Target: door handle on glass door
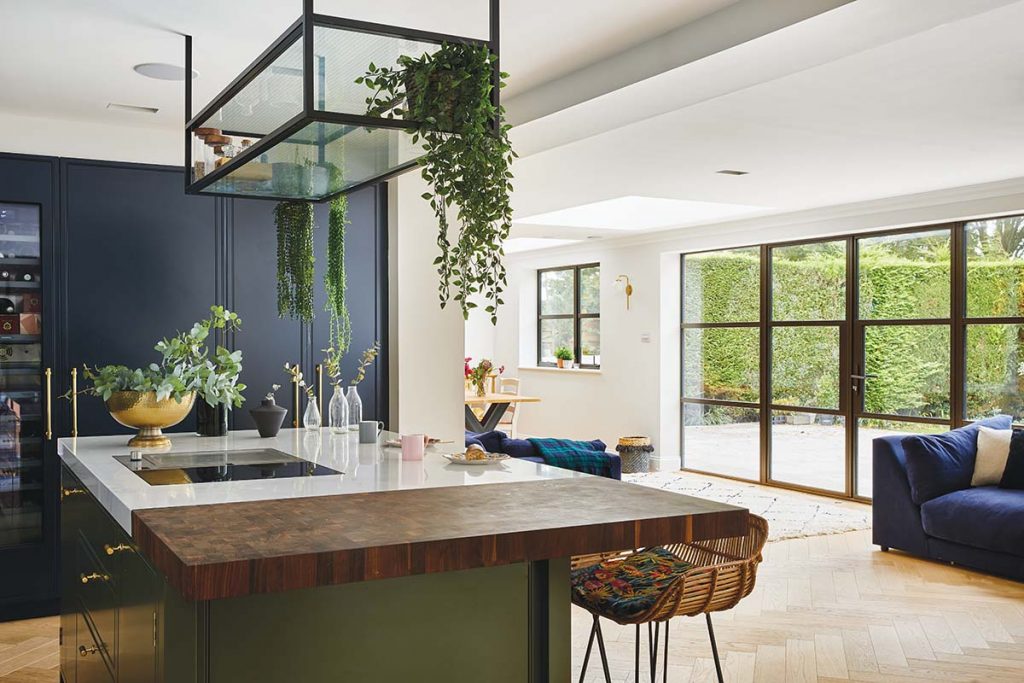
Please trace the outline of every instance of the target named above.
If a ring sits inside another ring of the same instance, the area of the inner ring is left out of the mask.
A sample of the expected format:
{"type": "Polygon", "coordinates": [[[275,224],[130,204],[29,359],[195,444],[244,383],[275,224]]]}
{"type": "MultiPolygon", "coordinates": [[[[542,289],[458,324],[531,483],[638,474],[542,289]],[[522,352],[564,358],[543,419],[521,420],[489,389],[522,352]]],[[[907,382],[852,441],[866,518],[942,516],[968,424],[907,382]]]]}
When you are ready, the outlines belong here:
{"type": "MultiPolygon", "coordinates": [[[[877,378],[877,375],[873,374],[852,374],[850,379],[864,381],[871,378],[877,378]]],[[[859,390],[859,385],[855,380],[852,384],[852,390],[855,391],[859,390]]]]}

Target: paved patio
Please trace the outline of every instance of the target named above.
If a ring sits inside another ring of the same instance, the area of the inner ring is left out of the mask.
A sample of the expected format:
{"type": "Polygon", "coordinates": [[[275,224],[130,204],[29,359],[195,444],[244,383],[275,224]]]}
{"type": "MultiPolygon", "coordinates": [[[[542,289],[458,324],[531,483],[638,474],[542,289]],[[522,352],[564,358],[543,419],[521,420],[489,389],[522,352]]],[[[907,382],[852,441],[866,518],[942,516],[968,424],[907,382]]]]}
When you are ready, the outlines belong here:
{"type": "MultiPolygon", "coordinates": [[[[773,452],[772,478],[777,481],[821,488],[841,492],[845,490],[845,427],[840,424],[829,426],[817,424],[803,425],[784,424],[772,426],[773,452]]],[[[689,426],[684,429],[684,464],[687,468],[755,480],[759,478],[759,425],[755,423],[702,426],[689,426]]],[[[872,461],[871,457],[872,439],[883,436],[906,435],[911,433],[861,427],[858,440],[858,472],[857,493],[871,497],[872,461]]]]}

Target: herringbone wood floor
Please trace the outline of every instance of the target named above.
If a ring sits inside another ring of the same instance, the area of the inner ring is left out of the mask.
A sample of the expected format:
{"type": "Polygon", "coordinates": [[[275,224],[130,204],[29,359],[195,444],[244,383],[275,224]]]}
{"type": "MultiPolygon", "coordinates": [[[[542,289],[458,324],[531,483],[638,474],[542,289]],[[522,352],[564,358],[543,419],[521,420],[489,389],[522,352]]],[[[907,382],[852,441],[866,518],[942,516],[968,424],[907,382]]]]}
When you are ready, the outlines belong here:
{"type": "MultiPolygon", "coordinates": [[[[891,552],[883,554],[871,545],[868,531],[777,542],[768,545],[755,592],[731,612],[715,614],[716,631],[728,681],[791,682],[848,680],[893,683],[933,681],[984,681],[988,683],[1021,683],[1024,679],[1024,585],[891,552]]],[[[0,683],[54,683],[57,679],[57,619],[49,618],[0,624],[0,683]]],[[[703,620],[676,618],[671,627],[668,681],[714,681],[714,670],[703,620]]],[[[633,629],[605,622],[604,629],[615,683],[633,683],[633,629]]],[[[586,613],[573,608],[574,680],[577,680],[591,620],[586,613]]],[[[602,681],[599,662],[593,658],[587,681],[602,681]]]]}
{"type": "MultiPolygon", "coordinates": [[[[755,591],[731,612],[714,613],[715,629],[727,681],[770,683],[849,680],[892,683],[938,681],[1024,682],[1024,585],[898,553],[883,553],[870,544],[870,530],[768,543],[755,591]]],[[[671,625],[668,680],[678,682],[716,680],[704,619],[676,618],[671,625]]],[[[602,621],[615,683],[634,682],[634,629],[602,621]]],[[[578,678],[591,620],[585,611],[573,608],[574,682],[578,678]]],[[[586,681],[604,681],[599,662],[592,657],[586,681]]],[[[646,633],[643,629],[640,680],[647,680],[646,633]]]]}

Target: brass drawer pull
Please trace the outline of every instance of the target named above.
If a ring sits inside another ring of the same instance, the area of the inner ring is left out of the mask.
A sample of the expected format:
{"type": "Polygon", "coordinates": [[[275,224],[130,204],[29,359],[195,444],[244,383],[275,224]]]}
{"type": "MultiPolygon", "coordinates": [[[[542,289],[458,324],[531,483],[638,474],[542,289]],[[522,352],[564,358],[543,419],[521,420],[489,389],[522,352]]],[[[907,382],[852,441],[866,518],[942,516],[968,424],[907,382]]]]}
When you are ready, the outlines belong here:
{"type": "Polygon", "coordinates": [[[72,417],[71,437],[77,437],[78,433],[77,394],[78,396],[78,384],[77,380],[78,376],[78,372],[77,368],[72,368],[71,373],[71,391],[72,417]]]}
{"type": "Polygon", "coordinates": [[[62,488],[61,493],[63,498],[69,497],[74,495],[83,494],[86,492],[84,489],[76,488],[62,488]]]}
{"type": "Polygon", "coordinates": [[[108,544],[104,545],[104,550],[107,555],[111,556],[117,553],[132,550],[131,546],[121,543],[113,546],[108,544]]]}
{"type": "Polygon", "coordinates": [[[94,646],[88,647],[81,645],[78,649],[80,656],[83,657],[100,652],[101,648],[100,646],[94,646]]]}
{"type": "Polygon", "coordinates": [[[51,368],[46,368],[44,373],[45,377],[45,440],[50,441],[52,437],[52,386],[51,380],[52,376],[52,372],[51,368]]]}
{"type": "Polygon", "coordinates": [[[84,584],[88,584],[95,581],[108,581],[110,577],[107,575],[95,572],[87,575],[85,574],[81,574],[81,582],[84,584]]]}

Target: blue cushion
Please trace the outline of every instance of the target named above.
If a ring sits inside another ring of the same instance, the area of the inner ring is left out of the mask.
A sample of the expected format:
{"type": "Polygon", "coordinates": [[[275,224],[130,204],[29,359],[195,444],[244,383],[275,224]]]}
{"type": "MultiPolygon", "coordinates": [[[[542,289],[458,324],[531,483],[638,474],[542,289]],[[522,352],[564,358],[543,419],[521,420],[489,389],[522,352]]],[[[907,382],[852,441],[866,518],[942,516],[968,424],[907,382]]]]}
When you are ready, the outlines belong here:
{"type": "Polygon", "coordinates": [[[487,453],[502,453],[501,445],[506,436],[504,432],[495,430],[493,431],[473,434],[472,432],[467,432],[467,446],[469,442],[469,435],[472,434],[475,441],[484,448],[487,453]]]}
{"type": "Polygon", "coordinates": [[[477,438],[476,434],[472,432],[466,431],[465,434],[465,445],[467,448],[471,445],[475,445],[479,446],[483,448],[482,442],[477,438]]]}
{"type": "Polygon", "coordinates": [[[1012,436],[1009,454],[1008,458],[999,486],[1005,489],[1013,489],[1024,490],[1024,431],[1020,430],[1016,430],[1012,436]]]}
{"type": "Polygon", "coordinates": [[[992,486],[962,489],[933,499],[921,506],[923,528],[928,535],[945,540],[992,551],[1024,556],[1024,491],[1004,489],[992,486]]]}
{"type": "Polygon", "coordinates": [[[966,427],[937,435],[917,435],[906,437],[901,441],[905,452],[907,473],[914,502],[919,505],[943,495],[970,487],[977,450],[977,436],[979,425],[997,429],[1009,429],[1011,425],[1011,416],[1001,415],[976,422],[966,427]]]}
{"type": "Polygon", "coordinates": [[[515,458],[540,457],[533,445],[528,440],[520,439],[513,439],[505,437],[502,441],[499,451],[515,458]]]}

